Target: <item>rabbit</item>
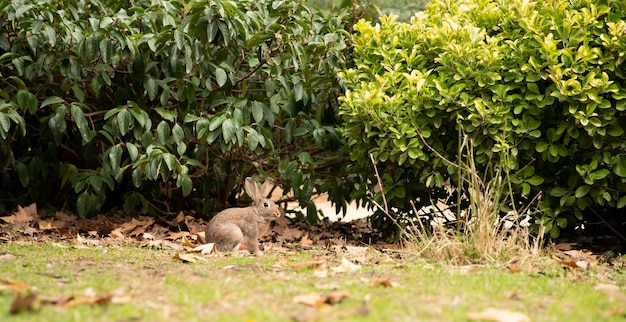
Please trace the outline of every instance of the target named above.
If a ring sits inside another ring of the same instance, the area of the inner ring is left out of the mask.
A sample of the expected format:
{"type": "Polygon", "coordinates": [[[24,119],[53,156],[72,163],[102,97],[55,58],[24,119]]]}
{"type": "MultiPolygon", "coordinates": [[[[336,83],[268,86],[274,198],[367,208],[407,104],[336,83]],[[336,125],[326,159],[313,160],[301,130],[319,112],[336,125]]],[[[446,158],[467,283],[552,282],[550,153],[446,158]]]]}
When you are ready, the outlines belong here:
{"type": "Polygon", "coordinates": [[[270,222],[280,217],[281,212],[278,206],[271,200],[266,198],[270,188],[270,181],[265,181],[260,191],[257,184],[250,176],[245,179],[245,191],[253,199],[253,204],[247,207],[233,208],[226,209],[218,213],[209,223],[206,229],[206,243],[215,243],[216,248],[220,251],[225,251],[238,250],[241,244],[244,244],[250,252],[259,255],[264,255],[259,249],[258,238],[268,230],[270,222]]]}

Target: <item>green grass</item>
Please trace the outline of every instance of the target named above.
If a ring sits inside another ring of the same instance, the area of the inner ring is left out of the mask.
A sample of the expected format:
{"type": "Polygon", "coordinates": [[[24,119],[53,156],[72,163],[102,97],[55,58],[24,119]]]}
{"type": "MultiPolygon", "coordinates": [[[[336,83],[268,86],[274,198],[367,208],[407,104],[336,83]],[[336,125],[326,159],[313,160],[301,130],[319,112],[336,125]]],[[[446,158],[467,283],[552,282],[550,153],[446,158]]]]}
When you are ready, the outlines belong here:
{"type": "Polygon", "coordinates": [[[174,251],[129,247],[104,247],[89,249],[60,248],[47,244],[21,245],[5,244],[0,246],[0,253],[14,253],[15,259],[0,259],[0,271],[3,279],[35,286],[39,299],[82,297],[86,290],[99,295],[114,293],[127,297],[128,302],[100,305],[79,305],[69,308],[41,305],[39,311],[9,315],[9,308],[16,292],[4,291],[0,293],[0,320],[9,321],[287,321],[304,314],[313,314],[325,321],[466,321],[470,313],[492,307],[524,313],[533,321],[622,321],[624,300],[593,289],[597,283],[618,284],[623,294],[626,278],[622,272],[597,267],[575,274],[550,260],[538,273],[513,273],[494,267],[481,267],[465,275],[455,267],[442,264],[430,265],[410,256],[387,263],[376,263],[376,258],[384,258],[371,251],[370,258],[360,271],[340,273],[329,271],[327,277],[317,277],[313,268],[295,271],[291,265],[322,258],[329,259],[328,267],[337,267],[343,254],[322,250],[290,251],[280,254],[270,251],[265,257],[246,257],[236,256],[206,257],[207,262],[183,263],[173,259],[174,251]],[[324,293],[347,290],[351,295],[341,303],[316,309],[292,302],[295,296],[311,292],[324,293]],[[388,279],[398,284],[394,287],[374,286],[374,280],[388,279]],[[226,269],[230,265],[239,265],[235,268],[226,269]],[[363,316],[363,307],[369,312],[363,316]]]}

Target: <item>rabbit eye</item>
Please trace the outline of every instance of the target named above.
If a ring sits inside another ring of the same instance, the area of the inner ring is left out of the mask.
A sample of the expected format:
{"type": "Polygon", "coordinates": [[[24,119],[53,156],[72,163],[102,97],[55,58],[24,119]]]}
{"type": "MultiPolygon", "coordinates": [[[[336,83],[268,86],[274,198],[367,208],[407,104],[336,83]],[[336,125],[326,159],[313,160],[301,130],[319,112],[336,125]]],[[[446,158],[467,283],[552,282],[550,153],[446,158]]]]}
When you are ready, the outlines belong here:
{"type": "Polygon", "coordinates": [[[264,202],[264,207],[268,208],[269,206],[270,205],[266,202],[264,202]]]}

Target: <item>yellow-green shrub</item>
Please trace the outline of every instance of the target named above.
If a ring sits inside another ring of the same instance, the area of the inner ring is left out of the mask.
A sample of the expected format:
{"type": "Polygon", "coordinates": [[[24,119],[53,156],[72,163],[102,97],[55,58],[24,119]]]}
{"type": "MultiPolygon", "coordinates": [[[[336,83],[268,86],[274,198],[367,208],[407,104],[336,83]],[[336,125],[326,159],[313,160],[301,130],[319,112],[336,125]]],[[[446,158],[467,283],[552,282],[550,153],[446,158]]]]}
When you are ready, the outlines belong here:
{"type": "MultiPolygon", "coordinates": [[[[623,208],[626,204],[626,148],[623,137],[626,120],[626,96],[624,66],[626,47],[626,4],[622,1],[559,0],[543,1],[513,0],[487,1],[465,0],[461,1],[436,1],[408,23],[398,23],[394,17],[382,17],[379,26],[362,21],[355,25],[354,52],[355,66],[341,74],[346,91],[341,109],[344,120],[343,134],[363,182],[357,196],[364,199],[366,187],[373,188],[375,181],[368,153],[375,157],[384,182],[387,199],[399,218],[410,216],[409,200],[419,200],[422,205],[430,203],[429,195],[443,195],[442,187],[447,180],[455,181],[456,168],[444,162],[437,153],[454,162],[458,160],[460,132],[469,135],[474,145],[475,161],[485,169],[490,162],[508,171],[517,195],[530,197],[542,192],[540,222],[556,237],[562,229],[582,218],[589,207],[623,208]]],[[[373,221],[382,229],[390,224],[384,216],[377,216],[373,221]]]]}

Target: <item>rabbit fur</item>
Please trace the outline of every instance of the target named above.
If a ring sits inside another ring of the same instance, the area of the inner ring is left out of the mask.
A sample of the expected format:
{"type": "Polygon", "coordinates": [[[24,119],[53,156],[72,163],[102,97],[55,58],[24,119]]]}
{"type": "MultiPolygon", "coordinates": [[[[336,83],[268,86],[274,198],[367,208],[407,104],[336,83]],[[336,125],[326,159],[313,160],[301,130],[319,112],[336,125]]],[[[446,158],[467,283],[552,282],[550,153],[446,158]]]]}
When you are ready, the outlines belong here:
{"type": "Polygon", "coordinates": [[[208,224],[205,235],[207,243],[215,243],[216,247],[219,251],[225,251],[238,250],[241,244],[245,245],[250,252],[261,255],[258,243],[258,238],[266,232],[269,227],[270,222],[280,217],[281,212],[278,206],[271,200],[266,197],[270,191],[270,182],[266,180],[259,191],[257,184],[250,176],[245,179],[245,191],[252,198],[253,202],[251,206],[236,208],[228,208],[218,213],[208,224]]]}

